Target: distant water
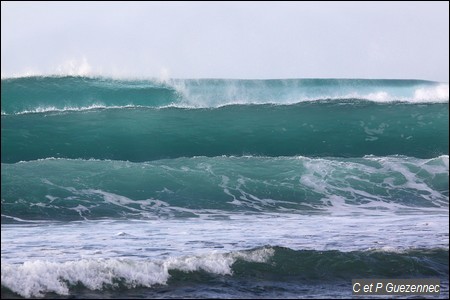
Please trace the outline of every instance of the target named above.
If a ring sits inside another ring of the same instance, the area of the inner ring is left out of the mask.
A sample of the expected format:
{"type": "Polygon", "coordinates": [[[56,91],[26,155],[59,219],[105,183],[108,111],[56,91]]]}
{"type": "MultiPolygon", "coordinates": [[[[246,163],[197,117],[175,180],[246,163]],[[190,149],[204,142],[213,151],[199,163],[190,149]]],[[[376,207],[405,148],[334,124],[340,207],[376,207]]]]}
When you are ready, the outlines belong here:
{"type": "Polygon", "coordinates": [[[449,125],[448,84],[417,80],[307,79],[273,80],[146,80],[56,76],[1,79],[1,142],[2,256],[1,273],[2,297],[89,298],[303,298],[350,297],[352,278],[441,278],[441,298],[449,297],[449,125]]]}

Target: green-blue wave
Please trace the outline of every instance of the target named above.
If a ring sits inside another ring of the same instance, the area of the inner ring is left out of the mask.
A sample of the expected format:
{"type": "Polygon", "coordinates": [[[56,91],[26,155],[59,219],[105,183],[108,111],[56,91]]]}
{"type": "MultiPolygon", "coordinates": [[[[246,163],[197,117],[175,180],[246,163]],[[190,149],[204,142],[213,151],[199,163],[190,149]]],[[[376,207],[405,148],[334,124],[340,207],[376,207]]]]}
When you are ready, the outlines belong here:
{"type": "Polygon", "coordinates": [[[421,158],[430,158],[449,153],[449,107],[447,103],[424,104],[406,104],[400,103],[380,104],[364,101],[349,101],[343,102],[309,102],[285,106],[263,105],[238,105],[212,109],[182,109],[176,108],[154,109],[111,109],[80,112],[15,115],[1,116],[1,162],[6,163],[39,159],[50,157],[95,159],[109,159],[140,162],[166,158],[201,156],[239,155],[269,156],[307,156],[360,157],[371,154],[379,156],[394,155],[404,155],[421,158]]]}

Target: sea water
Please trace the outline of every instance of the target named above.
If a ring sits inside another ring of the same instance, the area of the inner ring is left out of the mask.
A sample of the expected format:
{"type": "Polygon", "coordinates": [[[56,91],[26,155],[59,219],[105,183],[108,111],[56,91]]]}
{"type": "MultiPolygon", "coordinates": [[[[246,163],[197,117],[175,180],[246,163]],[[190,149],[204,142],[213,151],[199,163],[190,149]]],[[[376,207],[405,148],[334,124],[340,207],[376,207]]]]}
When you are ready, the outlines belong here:
{"type": "Polygon", "coordinates": [[[227,80],[217,79],[187,80],[117,79],[101,77],[46,76],[2,79],[1,100],[1,197],[2,201],[1,268],[2,297],[91,298],[315,298],[351,296],[351,280],[357,278],[440,278],[441,298],[448,298],[449,266],[448,254],[449,240],[449,127],[448,84],[417,80],[307,79],[273,80],[227,80]]]}

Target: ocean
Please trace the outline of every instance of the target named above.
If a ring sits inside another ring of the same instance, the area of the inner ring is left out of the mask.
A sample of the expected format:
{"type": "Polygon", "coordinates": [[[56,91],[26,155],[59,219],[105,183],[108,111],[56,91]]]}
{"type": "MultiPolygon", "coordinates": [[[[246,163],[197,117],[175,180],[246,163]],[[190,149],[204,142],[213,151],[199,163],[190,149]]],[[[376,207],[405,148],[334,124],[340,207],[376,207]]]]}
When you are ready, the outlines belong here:
{"type": "Polygon", "coordinates": [[[36,76],[1,79],[1,298],[352,298],[352,278],[439,278],[441,283],[440,298],[449,298],[449,84],[420,80],[319,79],[242,80],[216,79],[156,79],[65,76],[36,76]]]}

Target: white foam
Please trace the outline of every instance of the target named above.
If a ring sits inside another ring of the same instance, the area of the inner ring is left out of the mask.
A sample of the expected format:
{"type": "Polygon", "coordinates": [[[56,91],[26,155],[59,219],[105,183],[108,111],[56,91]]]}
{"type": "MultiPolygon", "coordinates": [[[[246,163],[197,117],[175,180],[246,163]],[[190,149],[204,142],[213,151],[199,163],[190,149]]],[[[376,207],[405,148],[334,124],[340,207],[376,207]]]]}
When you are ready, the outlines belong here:
{"type": "Polygon", "coordinates": [[[178,270],[189,272],[202,270],[213,274],[228,275],[232,274],[231,267],[236,260],[240,259],[251,262],[265,262],[274,254],[275,250],[271,248],[263,248],[247,252],[241,251],[229,253],[212,252],[208,254],[196,256],[170,257],[164,260],[153,260],[140,261],[125,259],[83,259],[78,261],[56,262],[39,260],[27,261],[22,264],[15,264],[1,263],[1,277],[2,285],[24,297],[42,297],[46,293],[52,292],[62,295],[68,295],[70,285],[82,284],[90,290],[100,290],[108,286],[116,286],[115,280],[119,280],[128,287],[134,287],[139,286],[150,287],[156,284],[166,284],[170,276],[169,270],[178,270]]]}
{"type": "Polygon", "coordinates": [[[70,59],[65,61],[61,64],[57,66],[56,70],[56,74],[62,74],[72,76],[84,76],[91,75],[93,70],[91,66],[88,62],[86,57],[82,57],[81,59],[70,59]]]}
{"type": "Polygon", "coordinates": [[[40,76],[76,76],[93,77],[100,76],[103,74],[102,70],[98,68],[94,68],[88,61],[87,56],[83,56],[79,57],[75,57],[69,58],[56,65],[50,67],[46,69],[27,68],[24,71],[7,74],[3,73],[1,75],[1,79],[18,78],[22,78],[40,76]]]}
{"type": "Polygon", "coordinates": [[[50,221],[33,220],[24,220],[20,218],[6,215],[2,214],[1,215],[2,217],[14,220],[15,221],[25,223],[39,223],[52,222],[50,221]]]}
{"type": "Polygon", "coordinates": [[[414,99],[413,97],[414,102],[448,102],[449,100],[449,84],[443,84],[445,83],[429,88],[420,88],[416,90],[415,89],[414,95],[414,99]]]}
{"type": "MultiPolygon", "coordinates": [[[[30,110],[26,110],[16,113],[17,115],[28,114],[38,113],[57,112],[65,112],[86,111],[100,109],[115,109],[142,108],[148,108],[145,106],[134,105],[130,104],[121,106],[108,106],[100,103],[97,103],[87,106],[78,107],[74,106],[65,106],[61,108],[60,108],[53,106],[49,106],[37,107],[36,109],[30,110]]],[[[3,115],[9,115],[5,113],[4,113],[3,115]]]]}
{"type": "MultiPolygon", "coordinates": [[[[429,87],[422,87],[409,91],[410,95],[400,95],[384,90],[380,86],[380,90],[368,93],[363,93],[356,91],[348,93],[342,92],[338,89],[332,94],[323,93],[322,95],[308,96],[302,93],[301,87],[295,86],[287,86],[286,90],[293,89],[292,94],[279,96],[274,98],[260,98],[257,93],[253,94],[244,87],[238,85],[240,83],[228,82],[227,86],[223,88],[219,88],[215,93],[209,93],[207,88],[204,94],[197,92],[187,81],[181,80],[170,80],[165,82],[176,90],[181,96],[183,100],[178,103],[173,103],[163,107],[172,107],[192,109],[205,108],[218,108],[236,105],[292,105],[304,102],[311,102],[324,100],[331,101],[335,101],[359,99],[380,103],[402,102],[407,103],[444,103],[449,101],[449,87],[448,83],[443,83],[429,87]]],[[[268,87],[261,84],[261,90],[268,87]]]]}
{"type": "MultiPolygon", "coordinates": [[[[444,103],[449,101],[449,87],[448,83],[441,83],[441,84],[429,87],[421,87],[414,90],[412,96],[401,96],[390,94],[389,92],[382,90],[366,94],[361,94],[356,92],[339,96],[334,96],[329,98],[325,97],[323,99],[337,100],[344,99],[361,99],[381,103],[399,102],[412,103],[444,103]]],[[[309,101],[319,100],[317,99],[311,99],[309,101]]]]}
{"type": "Polygon", "coordinates": [[[1,277],[2,285],[24,297],[41,297],[46,293],[52,292],[62,295],[69,295],[69,285],[74,285],[80,282],[86,287],[92,290],[100,290],[106,285],[114,286],[114,279],[123,279],[127,285],[134,286],[139,285],[149,287],[158,283],[165,284],[169,277],[168,270],[163,265],[150,262],[137,262],[115,259],[109,260],[87,260],[73,261],[61,263],[55,262],[38,260],[34,261],[28,261],[20,265],[2,264],[1,269],[1,277]]]}

